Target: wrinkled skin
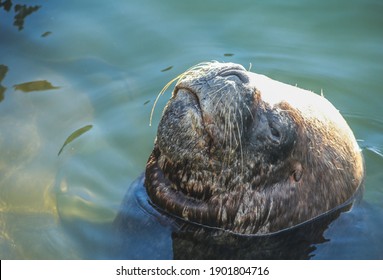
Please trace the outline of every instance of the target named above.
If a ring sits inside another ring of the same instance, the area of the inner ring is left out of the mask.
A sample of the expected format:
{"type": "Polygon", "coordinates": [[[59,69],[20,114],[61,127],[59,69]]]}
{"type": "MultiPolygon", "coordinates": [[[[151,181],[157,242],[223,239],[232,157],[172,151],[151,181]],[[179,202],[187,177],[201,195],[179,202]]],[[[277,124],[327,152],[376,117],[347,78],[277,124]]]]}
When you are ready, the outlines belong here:
{"type": "Polygon", "coordinates": [[[238,64],[212,62],[194,68],[182,75],[178,81],[161,119],[153,152],[148,160],[145,177],[145,186],[152,204],[166,213],[190,222],[243,234],[265,234],[275,232],[297,225],[314,218],[344,203],[353,196],[363,180],[363,160],[353,133],[337,110],[323,97],[307,91],[272,80],[264,76],[249,72],[238,64]]]}

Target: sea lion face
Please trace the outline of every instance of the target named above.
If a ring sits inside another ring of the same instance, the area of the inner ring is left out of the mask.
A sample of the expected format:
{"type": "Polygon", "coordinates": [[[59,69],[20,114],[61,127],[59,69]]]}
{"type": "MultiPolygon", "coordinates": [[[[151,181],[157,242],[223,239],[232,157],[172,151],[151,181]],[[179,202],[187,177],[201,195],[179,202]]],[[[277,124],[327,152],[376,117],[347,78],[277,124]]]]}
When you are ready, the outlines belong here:
{"type": "Polygon", "coordinates": [[[249,72],[238,64],[211,62],[185,72],[178,81],[161,119],[154,149],[147,164],[145,186],[153,204],[169,214],[191,222],[245,234],[262,234],[278,231],[302,223],[346,202],[360,185],[363,175],[363,162],[353,134],[340,114],[326,99],[313,93],[272,80],[264,76],[249,72]]]}

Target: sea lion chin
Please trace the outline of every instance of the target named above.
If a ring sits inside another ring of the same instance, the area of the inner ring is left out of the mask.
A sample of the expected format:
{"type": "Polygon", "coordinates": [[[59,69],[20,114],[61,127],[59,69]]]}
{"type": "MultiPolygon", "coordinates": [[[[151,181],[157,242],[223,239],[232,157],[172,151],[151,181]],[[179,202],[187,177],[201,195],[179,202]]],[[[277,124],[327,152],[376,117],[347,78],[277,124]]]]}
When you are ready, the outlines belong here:
{"type": "Polygon", "coordinates": [[[192,223],[242,234],[266,234],[276,232],[308,221],[345,203],[354,195],[361,184],[364,176],[363,158],[351,129],[335,107],[323,97],[308,91],[273,80],[265,76],[253,73],[236,64],[212,62],[199,65],[182,74],[163,113],[153,151],[148,160],[145,176],[145,187],[152,204],[166,214],[192,223]]]}

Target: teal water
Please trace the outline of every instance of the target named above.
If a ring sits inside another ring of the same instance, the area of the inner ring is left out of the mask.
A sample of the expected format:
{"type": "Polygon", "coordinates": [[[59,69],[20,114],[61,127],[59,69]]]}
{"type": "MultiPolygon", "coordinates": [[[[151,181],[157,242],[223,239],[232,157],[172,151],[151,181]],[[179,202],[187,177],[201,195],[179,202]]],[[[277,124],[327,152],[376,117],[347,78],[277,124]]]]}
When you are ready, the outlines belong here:
{"type": "MultiPolygon", "coordinates": [[[[156,95],[169,80],[196,63],[214,60],[235,62],[274,79],[324,94],[343,114],[353,130],[363,151],[367,171],[363,201],[334,222],[325,233],[328,242],[317,245],[312,258],[325,259],[383,259],[383,121],[382,98],[383,58],[383,2],[370,0],[274,1],[157,1],[151,0],[129,1],[38,1],[16,1],[0,1],[0,259],[56,259],[115,258],[108,248],[108,233],[103,228],[112,222],[118,211],[122,198],[129,186],[143,171],[152,147],[159,119],[170,93],[161,98],[155,111],[153,125],[149,127],[149,116],[156,95]]],[[[141,258],[150,258],[152,253],[144,246],[147,236],[143,235],[132,252],[140,251],[141,258]]]]}

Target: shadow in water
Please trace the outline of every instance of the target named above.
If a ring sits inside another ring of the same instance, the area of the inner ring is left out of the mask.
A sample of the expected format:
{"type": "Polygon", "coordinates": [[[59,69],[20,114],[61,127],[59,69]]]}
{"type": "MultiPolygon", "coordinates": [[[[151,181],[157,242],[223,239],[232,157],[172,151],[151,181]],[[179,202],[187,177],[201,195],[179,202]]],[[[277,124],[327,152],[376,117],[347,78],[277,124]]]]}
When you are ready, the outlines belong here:
{"type": "MultiPolygon", "coordinates": [[[[341,213],[350,209],[356,198],[354,198],[337,208],[312,220],[276,233],[264,235],[242,235],[218,229],[210,228],[189,223],[179,219],[161,214],[149,204],[145,189],[143,185],[143,176],[131,185],[131,188],[125,197],[120,211],[115,221],[115,226],[120,233],[120,258],[128,259],[145,256],[153,259],[160,258],[187,259],[309,259],[313,257],[317,245],[329,241],[324,236],[324,232],[333,221],[338,218],[341,213]],[[131,255],[132,250],[140,251],[141,255],[131,255]],[[146,248],[150,248],[150,252],[145,255],[146,248]]],[[[360,191],[355,197],[361,197],[360,191]]]]}
{"type": "Polygon", "coordinates": [[[272,234],[258,236],[256,235],[240,235],[220,230],[207,229],[184,224],[179,231],[174,231],[172,235],[173,245],[174,259],[276,259],[280,260],[291,259],[299,260],[312,258],[317,245],[329,241],[323,237],[323,233],[328,227],[331,222],[338,218],[341,213],[350,209],[351,203],[343,207],[312,221],[306,222],[301,225],[272,234]]]}
{"type": "Polygon", "coordinates": [[[39,5],[29,5],[12,3],[14,2],[11,0],[6,0],[4,1],[0,0],[0,8],[2,7],[4,11],[8,12],[12,12],[13,10],[14,14],[15,12],[13,25],[17,27],[19,31],[23,30],[24,26],[24,22],[26,17],[39,10],[42,7],[39,5]]]}

